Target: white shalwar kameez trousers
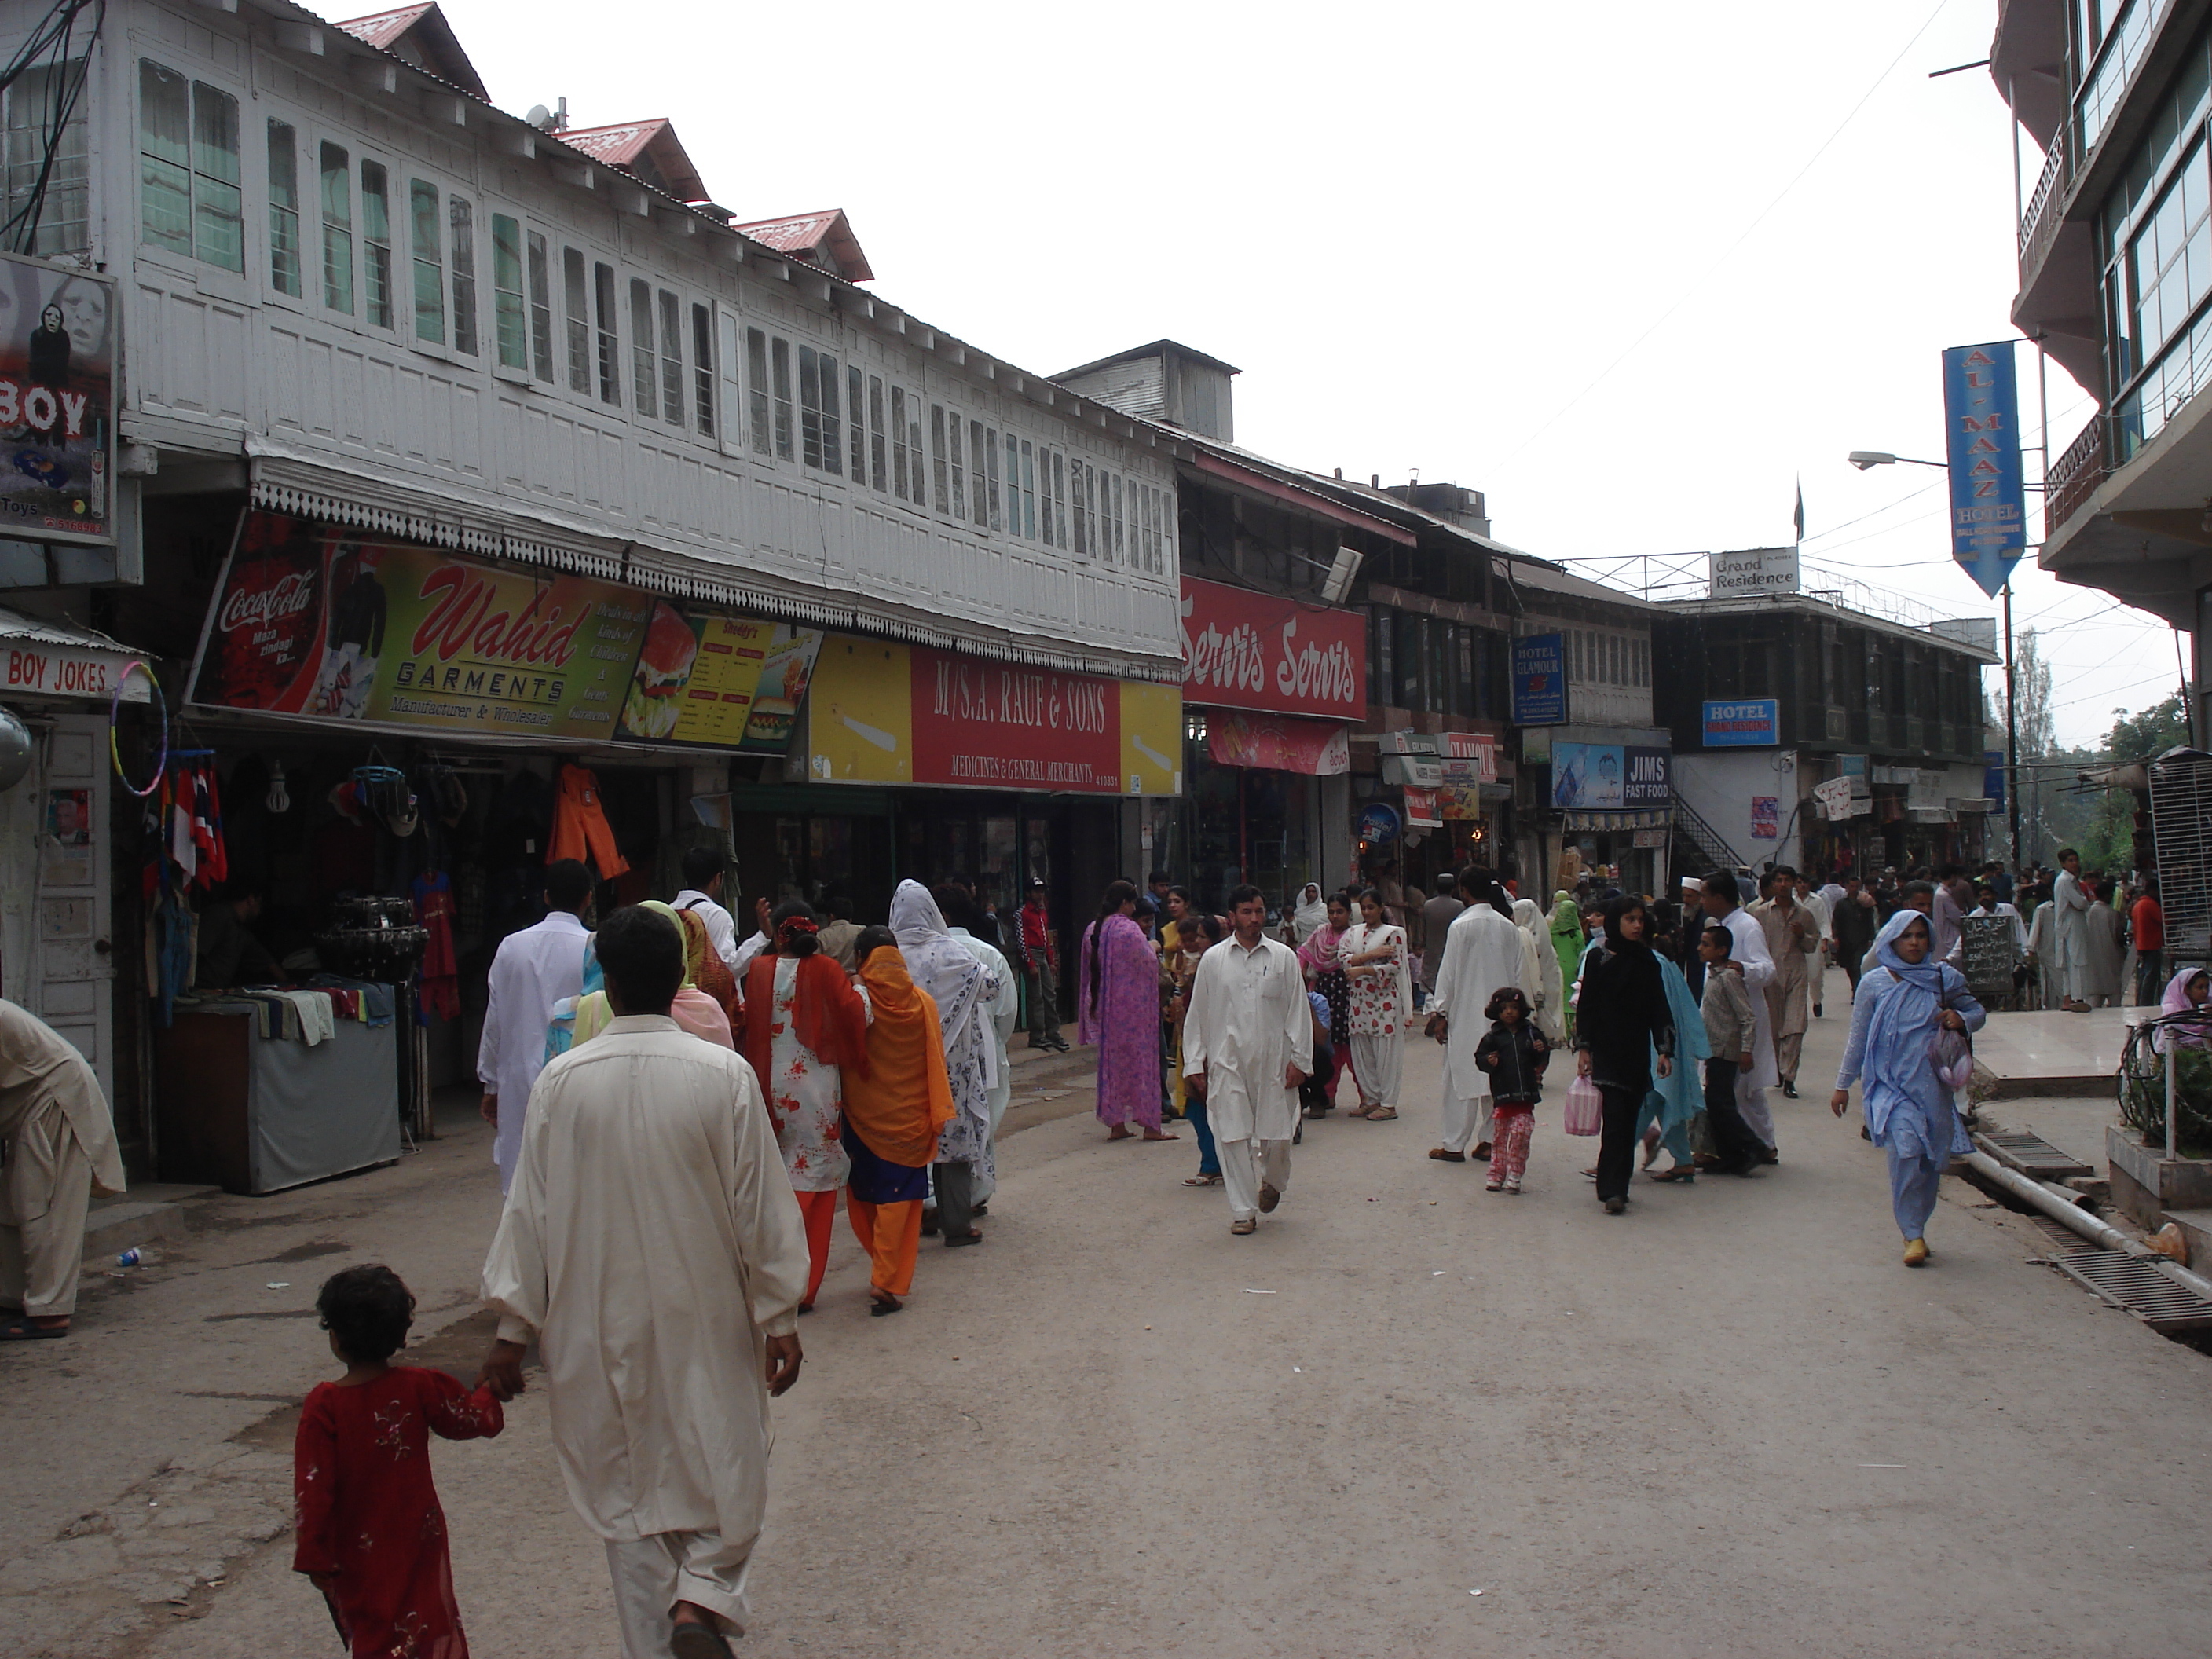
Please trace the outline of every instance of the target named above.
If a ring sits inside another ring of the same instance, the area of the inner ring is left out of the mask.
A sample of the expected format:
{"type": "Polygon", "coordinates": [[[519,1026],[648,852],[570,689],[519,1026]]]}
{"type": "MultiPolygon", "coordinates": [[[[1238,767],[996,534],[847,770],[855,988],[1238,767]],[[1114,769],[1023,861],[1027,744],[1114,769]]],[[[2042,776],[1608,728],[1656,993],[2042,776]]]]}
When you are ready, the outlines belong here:
{"type": "Polygon", "coordinates": [[[1446,1152],[1464,1152],[1471,1142],[1488,1141],[1493,1109],[1487,1075],[1475,1064],[1475,1050],[1490,1027],[1484,1010],[1499,988],[1518,988],[1534,1006],[1537,987],[1522,982],[1528,966],[1523,931],[1486,902],[1477,902],[1455,918],[1446,935],[1443,963],[1437,971],[1429,1010],[1443,1012],[1447,1020],[1447,1049],[1443,1083],[1443,1146],[1446,1152]]]}
{"type": "Polygon", "coordinates": [[[1283,1194],[1288,1186],[1291,1139],[1298,1125],[1297,1088],[1285,1084],[1287,1067],[1310,1073],[1312,1065],[1312,1017],[1297,957],[1289,947],[1264,937],[1249,949],[1232,936],[1200,957],[1188,1001],[1183,1032],[1184,1074],[1204,1072],[1206,1119],[1215,1138],[1225,1192],[1235,1222],[1257,1217],[1261,1182],[1283,1194]]]}
{"type": "Polygon", "coordinates": [[[504,1194],[510,1188],[532,1088],[545,1061],[548,1030],[556,1002],[580,996],[588,933],[577,915],[554,909],[538,923],[501,941],[488,975],[489,998],[480,1042],[477,1074],[484,1091],[496,1096],[499,1111],[493,1152],[504,1194]]]}
{"type": "Polygon", "coordinates": [[[740,1633],[750,1621],[744,1584],[764,1506],[770,1432],[765,1380],[766,1338],[793,1334],[810,1263],[801,1216],[752,1070],[739,1054],[693,1037],[665,1016],[627,1016],[546,1066],[532,1097],[513,1186],[483,1271],[483,1298],[500,1316],[500,1339],[526,1344],[535,1333],[548,1376],[550,1429],[571,1501],[607,1549],[625,1659],[664,1659],[674,1603],[690,1601],[740,1633]]]}
{"type": "Polygon", "coordinates": [[[1746,988],[1750,991],[1755,1024],[1753,1070],[1736,1073],[1735,1097],[1740,1115],[1769,1151],[1777,1148],[1776,1132],[1765,1091],[1780,1083],[1771,1012],[1764,990],[1778,973],[1761,923],[1741,904],[1718,923],[1729,931],[1732,942],[1732,960],[1740,964],[1746,988]]]}
{"type": "Polygon", "coordinates": [[[2088,913],[2094,902],[2076,875],[2063,870],[2054,882],[2051,901],[2062,999],[2086,1004],[2094,990],[2093,948],[2088,913]]]}
{"type": "Polygon", "coordinates": [[[109,1108],[92,1066],[70,1042],[18,1004],[0,999],[0,1301],[41,1319],[73,1315],[77,1295],[89,1198],[122,1194],[126,1182],[109,1108]]]}

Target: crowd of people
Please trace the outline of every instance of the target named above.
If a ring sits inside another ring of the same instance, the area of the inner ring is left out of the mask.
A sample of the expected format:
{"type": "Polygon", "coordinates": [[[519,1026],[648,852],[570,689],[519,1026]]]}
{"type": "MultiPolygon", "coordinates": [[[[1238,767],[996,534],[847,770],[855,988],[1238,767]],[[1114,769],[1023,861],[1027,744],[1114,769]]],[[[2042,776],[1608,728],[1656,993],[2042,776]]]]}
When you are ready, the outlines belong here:
{"type": "MultiPolygon", "coordinates": [[[[720,870],[701,859],[674,902],[634,905],[586,930],[591,883],[580,866],[548,869],[546,921],[507,940],[496,962],[480,1068],[506,1206],[483,1273],[500,1328],[474,1389],[392,1364],[412,1299],[386,1269],[349,1269],[318,1304],[346,1376],[316,1394],[301,1431],[301,1566],[325,1591],[354,1652],[465,1650],[429,1484],[377,1478],[427,1442],[496,1434],[535,1342],[553,1401],[552,1432],[573,1503],[605,1542],[625,1652],[715,1659],[746,1624],[745,1573],[764,1504],[769,1399],[793,1384],[804,1358],[797,1324],[822,1296],[839,1197],[867,1260],[872,1314],[905,1308],[925,1236],[957,1249],[981,1243],[1012,1075],[1008,1045],[1027,1003],[1032,1047],[1060,1047],[1063,1014],[1097,1054],[1097,1113],[1110,1139],[1171,1141],[1190,1123],[1200,1162],[1185,1185],[1223,1189],[1232,1236],[1250,1236],[1284,1202],[1304,1123],[1340,1109],[1370,1125],[1400,1118],[1407,1043],[1418,1034],[1443,1046],[1437,1162],[1488,1164],[1488,1192],[1521,1194],[1547,1089],[1598,1142],[1589,1178],[1607,1215],[1626,1213],[1636,1175],[1675,1183],[1709,1171],[1748,1177],[1780,1161],[1770,1089],[1796,1098],[1807,1020],[1824,1017],[1827,967],[1838,965],[1854,988],[1848,1045],[1830,1102],[1839,1116],[1861,1088],[1867,1138],[1886,1155],[1906,1264],[1922,1266],[1941,1173],[1966,1143],[1954,1101],[1966,1043],[1985,1015],[1950,961],[1977,895],[1962,879],[1812,883],[1776,868],[1748,891],[1727,871],[1687,884],[1674,904],[1613,892],[1555,892],[1547,910],[1477,866],[1453,874],[1411,921],[1404,891],[1306,890],[1276,918],[1257,887],[1237,886],[1218,914],[1165,878],[1109,884],[1072,953],[1073,1006],[1063,1006],[1058,938],[1037,891],[1008,928],[957,884],[900,884],[885,926],[860,927],[794,899],[760,909],[745,940],[720,902],[720,870]],[[360,1528],[343,1494],[374,1490],[360,1528]]],[[[2179,991],[2203,1006],[2202,974],[2179,991]]]]}

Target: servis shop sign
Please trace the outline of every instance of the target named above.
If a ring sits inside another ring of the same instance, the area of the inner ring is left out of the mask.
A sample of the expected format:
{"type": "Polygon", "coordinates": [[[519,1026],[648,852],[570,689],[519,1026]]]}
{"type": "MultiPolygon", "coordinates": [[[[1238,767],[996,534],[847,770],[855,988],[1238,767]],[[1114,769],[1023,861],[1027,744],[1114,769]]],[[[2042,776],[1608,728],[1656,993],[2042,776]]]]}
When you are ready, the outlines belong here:
{"type": "Polygon", "coordinates": [[[1185,664],[1184,699],[1194,704],[1355,719],[1364,709],[1366,669],[1364,618],[1349,611],[1185,577],[1182,605],[1182,639],[1185,664]]]}

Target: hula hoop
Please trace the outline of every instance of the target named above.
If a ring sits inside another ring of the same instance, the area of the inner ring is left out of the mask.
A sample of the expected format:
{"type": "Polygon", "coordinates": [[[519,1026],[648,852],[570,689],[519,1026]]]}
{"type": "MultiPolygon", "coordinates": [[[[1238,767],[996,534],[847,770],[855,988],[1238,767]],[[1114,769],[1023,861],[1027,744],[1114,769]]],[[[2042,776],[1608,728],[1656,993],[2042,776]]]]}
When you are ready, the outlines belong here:
{"type": "Polygon", "coordinates": [[[132,659],[119,674],[111,702],[110,746],[112,761],[119,782],[130,793],[139,799],[148,797],[158,788],[165,775],[168,753],[167,715],[166,698],[149,665],[143,659],[132,659]],[[143,789],[132,785],[129,781],[121,756],[118,734],[119,711],[123,690],[132,672],[143,670],[160,709],[161,755],[149,783],[143,789]]]}

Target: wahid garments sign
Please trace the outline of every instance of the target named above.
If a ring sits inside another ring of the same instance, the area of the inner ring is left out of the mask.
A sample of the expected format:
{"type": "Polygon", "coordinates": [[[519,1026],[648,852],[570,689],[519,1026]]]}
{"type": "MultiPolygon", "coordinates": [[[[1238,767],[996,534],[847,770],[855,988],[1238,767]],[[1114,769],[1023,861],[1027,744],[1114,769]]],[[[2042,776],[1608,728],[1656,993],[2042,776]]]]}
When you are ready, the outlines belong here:
{"type": "Polygon", "coordinates": [[[2017,397],[2014,343],[2009,341],[1946,349],[1943,362],[1953,558],[1991,599],[1998,596],[2027,546],[2024,478],[2018,435],[2017,397]]]}

